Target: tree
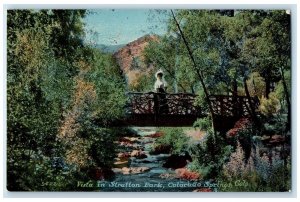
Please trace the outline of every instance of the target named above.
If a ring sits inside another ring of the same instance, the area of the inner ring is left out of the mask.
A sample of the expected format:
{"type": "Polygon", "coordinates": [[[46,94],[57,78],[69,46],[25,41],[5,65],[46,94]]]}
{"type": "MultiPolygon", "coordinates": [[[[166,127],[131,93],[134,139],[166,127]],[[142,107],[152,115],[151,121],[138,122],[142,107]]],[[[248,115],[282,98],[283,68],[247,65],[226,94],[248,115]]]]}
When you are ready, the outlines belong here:
{"type": "Polygon", "coordinates": [[[7,175],[8,189],[12,191],[58,191],[77,190],[76,184],[78,180],[89,179],[88,172],[81,172],[81,166],[109,166],[112,160],[114,132],[106,128],[107,124],[113,120],[123,115],[123,107],[125,102],[124,81],[119,69],[111,55],[104,54],[85,46],[82,42],[83,28],[82,18],[85,14],[85,10],[9,10],[7,18],[8,65],[7,82],[7,123],[8,127],[7,136],[7,165],[8,171],[7,175]],[[74,142],[68,142],[68,138],[60,138],[65,135],[73,137],[74,142]],[[97,148],[103,148],[103,153],[97,153],[97,148]],[[97,119],[101,120],[100,126],[96,124],[97,119]]]}

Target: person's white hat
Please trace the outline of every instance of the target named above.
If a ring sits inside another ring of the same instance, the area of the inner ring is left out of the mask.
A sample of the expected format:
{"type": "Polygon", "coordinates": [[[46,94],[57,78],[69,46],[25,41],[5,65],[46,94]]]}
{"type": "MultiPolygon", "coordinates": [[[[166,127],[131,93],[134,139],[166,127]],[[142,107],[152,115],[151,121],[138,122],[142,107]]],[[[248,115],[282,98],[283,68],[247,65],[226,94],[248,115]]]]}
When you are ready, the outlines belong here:
{"type": "Polygon", "coordinates": [[[162,70],[160,69],[156,72],[155,76],[157,79],[158,75],[158,74],[162,74],[163,75],[164,74],[162,70]]]}

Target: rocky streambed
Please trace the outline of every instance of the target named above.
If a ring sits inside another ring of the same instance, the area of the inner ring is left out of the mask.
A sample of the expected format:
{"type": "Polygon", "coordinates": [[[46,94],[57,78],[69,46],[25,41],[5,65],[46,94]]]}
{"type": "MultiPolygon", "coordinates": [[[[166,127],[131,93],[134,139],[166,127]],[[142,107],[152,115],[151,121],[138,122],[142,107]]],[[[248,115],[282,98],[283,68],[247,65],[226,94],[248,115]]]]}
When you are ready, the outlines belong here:
{"type": "Polygon", "coordinates": [[[134,137],[122,137],[118,142],[119,146],[118,155],[115,159],[113,170],[115,174],[115,178],[110,181],[98,181],[98,186],[101,191],[143,192],[148,191],[162,192],[167,191],[178,192],[199,190],[201,186],[203,189],[203,182],[199,181],[199,174],[189,171],[184,167],[189,160],[182,157],[175,156],[163,151],[156,152],[152,152],[152,147],[155,139],[160,135],[156,133],[156,128],[142,127],[140,128],[133,128],[138,135],[134,137]],[[181,168],[176,168],[176,165],[178,165],[181,168]]]}

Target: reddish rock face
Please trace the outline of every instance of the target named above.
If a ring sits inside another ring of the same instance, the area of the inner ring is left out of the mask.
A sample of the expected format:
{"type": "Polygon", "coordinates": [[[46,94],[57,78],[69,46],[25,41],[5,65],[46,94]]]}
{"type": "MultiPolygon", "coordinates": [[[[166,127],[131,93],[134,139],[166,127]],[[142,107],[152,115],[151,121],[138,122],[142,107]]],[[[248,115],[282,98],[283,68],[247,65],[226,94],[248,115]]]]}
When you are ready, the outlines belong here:
{"type": "Polygon", "coordinates": [[[136,40],[127,44],[127,45],[117,51],[114,55],[120,67],[128,79],[128,85],[132,85],[137,78],[144,74],[147,74],[147,70],[151,70],[151,67],[147,67],[144,63],[144,59],[143,54],[142,54],[145,48],[149,43],[151,41],[158,41],[158,37],[154,35],[146,35],[146,36],[139,38],[136,40]],[[140,62],[139,65],[140,65],[139,69],[131,69],[134,58],[138,58],[140,62]]]}

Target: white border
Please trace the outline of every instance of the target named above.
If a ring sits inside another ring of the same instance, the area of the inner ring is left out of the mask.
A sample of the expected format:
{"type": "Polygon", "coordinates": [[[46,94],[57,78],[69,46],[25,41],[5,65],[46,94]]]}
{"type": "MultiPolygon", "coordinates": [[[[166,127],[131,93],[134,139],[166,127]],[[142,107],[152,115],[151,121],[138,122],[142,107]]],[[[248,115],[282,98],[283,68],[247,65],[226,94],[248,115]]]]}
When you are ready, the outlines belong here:
{"type": "MultiPolygon", "coordinates": [[[[292,146],[292,152],[294,157],[300,157],[297,154],[297,146],[300,138],[297,138],[297,127],[296,120],[298,124],[297,114],[299,114],[299,109],[297,105],[298,96],[297,92],[299,72],[297,69],[297,55],[299,59],[299,54],[297,51],[297,47],[299,47],[299,40],[297,40],[297,32],[299,28],[296,22],[299,21],[299,16],[297,12],[298,2],[294,0],[292,1],[282,1],[276,0],[276,4],[269,0],[262,0],[260,1],[254,0],[250,2],[245,0],[239,0],[238,4],[228,4],[228,0],[225,4],[219,5],[220,1],[214,0],[204,0],[200,2],[203,4],[191,5],[198,2],[196,1],[187,0],[183,2],[173,1],[161,1],[153,0],[151,5],[132,4],[136,1],[111,1],[105,4],[99,5],[97,1],[85,0],[84,3],[78,3],[76,4],[72,1],[71,3],[65,0],[55,0],[51,1],[52,4],[32,0],[26,1],[27,5],[21,0],[8,1],[4,0],[3,4],[6,3],[1,9],[1,24],[4,29],[5,23],[5,9],[14,8],[87,8],[175,8],[222,9],[227,9],[231,8],[240,9],[244,8],[249,9],[291,9],[292,11],[292,68],[292,119],[293,117],[292,132],[293,137],[292,146]],[[20,3],[17,5],[12,5],[12,3],[20,3]],[[291,3],[295,5],[289,5],[286,3],[291,3]],[[167,5],[172,3],[177,5],[167,5]]],[[[294,187],[297,183],[297,176],[295,172],[296,168],[296,162],[300,162],[293,158],[293,176],[292,180],[293,190],[293,194],[287,193],[202,193],[161,193],[157,192],[145,193],[121,193],[111,192],[107,193],[81,192],[64,192],[60,193],[54,192],[21,192],[17,193],[7,192],[5,187],[6,185],[4,177],[6,176],[5,171],[6,164],[4,160],[0,179],[4,179],[0,187],[5,197],[33,197],[35,198],[40,197],[71,198],[112,197],[124,198],[131,197],[161,197],[165,198],[172,197],[180,198],[185,197],[191,198],[192,197],[209,197],[207,198],[240,197],[244,198],[253,197],[255,198],[260,197],[271,197],[273,201],[276,200],[272,197],[278,198],[287,197],[296,197],[296,191],[294,188],[300,188],[298,187],[294,187]]],[[[6,151],[5,139],[6,123],[6,68],[2,68],[0,75],[1,87],[1,92],[0,96],[3,101],[1,103],[1,120],[0,124],[4,142],[0,141],[2,152],[0,152],[0,159],[5,159],[6,151]]],[[[3,66],[1,67],[6,67],[6,36],[2,28],[1,33],[1,44],[3,44],[0,55],[3,66]]],[[[235,1],[231,3],[237,3],[235,1]]]]}

